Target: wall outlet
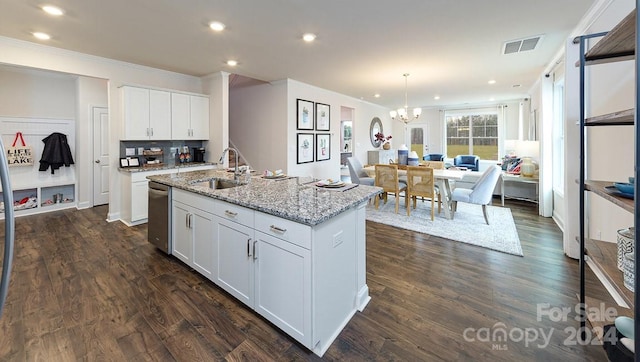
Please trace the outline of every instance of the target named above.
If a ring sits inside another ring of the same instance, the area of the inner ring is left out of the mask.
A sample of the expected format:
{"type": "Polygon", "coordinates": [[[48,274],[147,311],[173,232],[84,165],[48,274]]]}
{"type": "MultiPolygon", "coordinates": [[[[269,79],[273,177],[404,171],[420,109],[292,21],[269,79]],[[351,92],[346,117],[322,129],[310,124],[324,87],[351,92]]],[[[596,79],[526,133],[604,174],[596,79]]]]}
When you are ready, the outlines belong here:
{"type": "Polygon", "coordinates": [[[598,230],[596,232],[596,240],[602,240],[602,237],[601,232],[602,231],[598,230]]]}

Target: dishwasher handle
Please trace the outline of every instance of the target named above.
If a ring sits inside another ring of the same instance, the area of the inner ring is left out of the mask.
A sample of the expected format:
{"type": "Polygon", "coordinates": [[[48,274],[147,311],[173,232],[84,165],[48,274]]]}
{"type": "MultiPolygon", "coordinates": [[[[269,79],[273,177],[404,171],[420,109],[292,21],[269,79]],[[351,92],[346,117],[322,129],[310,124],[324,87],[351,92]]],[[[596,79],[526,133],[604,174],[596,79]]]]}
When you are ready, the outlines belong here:
{"type": "Polygon", "coordinates": [[[163,197],[167,197],[169,194],[169,187],[165,185],[153,182],[149,182],[148,187],[149,194],[155,196],[163,197]]]}

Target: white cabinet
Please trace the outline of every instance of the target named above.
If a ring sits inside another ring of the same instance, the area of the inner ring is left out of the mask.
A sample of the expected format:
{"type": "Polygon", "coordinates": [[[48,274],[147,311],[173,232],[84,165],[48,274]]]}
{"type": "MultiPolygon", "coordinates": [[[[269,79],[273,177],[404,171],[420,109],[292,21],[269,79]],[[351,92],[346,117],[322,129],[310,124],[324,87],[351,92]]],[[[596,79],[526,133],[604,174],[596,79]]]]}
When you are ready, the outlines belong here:
{"type": "Polygon", "coordinates": [[[142,180],[133,181],[131,184],[131,221],[135,222],[142,220],[146,220],[148,216],[148,181],[146,178],[142,180]]]}
{"type": "Polygon", "coordinates": [[[171,138],[175,140],[209,140],[209,98],[204,96],[191,95],[179,93],[171,93],[171,138]]]}
{"type": "Polygon", "coordinates": [[[191,231],[188,225],[188,219],[190,210],[188,206],[174,199],[172,203],[172,245],[171,254],[173,255],[188,265],[192,264],[193,245],[191,239],[191,231]]]}
{"type": "Polygon", "coordinates": [[[214,280],[216,273],[215,249],[216,245],[214,234],[216,225],[216,219],[212,212],[210,200],[192,193],[177,189],[173,189],[172,194],[172,254],[211,280],[214,280]]]}
{"type": "Polygon", "coordinates": [[[129,86],[122,86],[122,101],[124,124],[124,135],[123,140],[166,140],[171,139],[171,103],[170,92],[129,86]]]}
{"type": "MultiPolygon", "coordinates": [[[[120,220],[129,226],[141,224],[147,222],[148,214],[148,181],[147,176],[175,173],[177,169],[165,169],[161,170],[134,172],[126,170],[120,170],[122,173],[122,206],[120,220]]],[[[190,171],[195,171],[211,169],[213,165],[195,166],[187,168],[190,171]]]]}
{"type": "Polygon", "coordinates": [[[209,105],[209,98],[204,96],[190,95],[190,113],[191,135],[189,139],[204,140],[209,140],[209,123],[210,125],[209,116],[210,112],[209,105]]]}
{"type": "Polygon", "coordinates": [[[254,230],[247,226],[220,218],[218,219],[215,236],[216,236],[217,250],[215,256],[217,259],[218,270],[216,282],[220,287],[248,306],[253,307],[254,291],[254,273],[253,269],[254,257],[254,230]]]}
{"type": "Polygon", "coordinates": [[[311,343],[311,287],[311,251],[272,236],[256,231],[255,235],[254,266],[255,294],[254,309],[261,315],[278,327],[297,340],[306,345],[311,343]]]}

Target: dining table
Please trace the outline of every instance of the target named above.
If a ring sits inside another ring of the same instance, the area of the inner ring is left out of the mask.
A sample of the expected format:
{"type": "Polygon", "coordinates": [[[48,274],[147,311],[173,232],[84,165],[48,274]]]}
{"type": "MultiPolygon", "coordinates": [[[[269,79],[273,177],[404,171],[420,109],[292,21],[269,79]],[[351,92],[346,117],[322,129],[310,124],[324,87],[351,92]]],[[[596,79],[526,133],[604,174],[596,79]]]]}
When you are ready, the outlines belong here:
{"type": "MultiPolygon", "coordinates": [[[[452,192],[449,180],[462,180],[465,175],[472,171],[464,170],[434,169],[434,178],[440,190],[440,200],[443,204],[444,213],[447,219],[452,219],[454,214],[453,205],[451,198],[452,192]]],[[[375,165],[368,166],[362,168],[371,177],[375,177],[375,165]]],[[[407,172],[406,170],[407,166],[405,165],[398,165],[398,177],[406,176],[407,172]]]]}

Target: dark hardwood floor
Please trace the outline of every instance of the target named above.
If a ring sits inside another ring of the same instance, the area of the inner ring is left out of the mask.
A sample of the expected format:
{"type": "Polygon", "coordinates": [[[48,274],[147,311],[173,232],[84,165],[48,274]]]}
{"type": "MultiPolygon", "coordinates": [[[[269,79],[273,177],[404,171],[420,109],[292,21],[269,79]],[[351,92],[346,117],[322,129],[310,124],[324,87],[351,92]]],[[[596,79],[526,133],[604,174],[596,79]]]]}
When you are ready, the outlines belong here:
{"type": "MultiPolygon", "coordinates": [[[[105,223],[106,206],[85,210],[69,210],[18,218],[14,268],[5,313],[0,319],[0,360],[5,361],[116,361],[319,360],[314,355],[213,284],[172,257],[162,254],[146,242],[146,225],[129,228],[119,222],[105,223]]],[[[435,360],[506,361],[602,361],[607,359],[601,346],[577,344],[572,332],[580,325],[574,320],[578,279],[578,263],[563,255],[560,232],[551,219],[538,217],[536,205],[511,201],[507,206],[512,208],[525,255],[519,257],[379,224],[367,222],[367,281],[372,299],[363,312],[356,314],[324,356],[324,360],[372,361],[430,361],[435,360]],[[538,308],[546,302],[551,308],[566,307],[572,310],[567,321],[553,321],[547,316],[537,317],[538,308]],[[547,345],[540,334],[534,340],[534,331],[551,337],[547,345]],[[507,332],[506,340],[498,340],[500,329],[507,332]],[[531,341],[521,340],[525,330],[531,341]]],[[[596,290],[597,280],[589,273],[589,288],[596,290]]]]}

